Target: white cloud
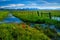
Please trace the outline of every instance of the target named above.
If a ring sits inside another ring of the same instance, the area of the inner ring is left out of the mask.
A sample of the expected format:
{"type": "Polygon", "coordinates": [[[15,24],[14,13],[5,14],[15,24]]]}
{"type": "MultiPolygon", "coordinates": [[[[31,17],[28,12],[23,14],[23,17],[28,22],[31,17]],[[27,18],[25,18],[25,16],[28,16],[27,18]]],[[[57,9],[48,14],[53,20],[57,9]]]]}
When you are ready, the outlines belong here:
{"type": "Polygon", "coordinates": [[[9,0],[0,0],[1,1],[11,1],[9,0]]]}
{"type": "Polygon", "coordinates": [[[1,6],[0,8],[7,8],[18,7],[22,7],[26,5],[24,4],[10,4],[6,6],[1,6]]]}
{"type": "Polygon", "coordinates": [[[21,6],[19,7],[24,6],[26,5],[24,4],[9,4],[11,5],[7,5],[13,7],[17,6],[21,6]]]}
{"type": "Polygon", "coordinates": [[[21,8],[19,9],[28,8],[33,8],[44,9],[56,9],[60,8],[60,6],[25,6],[27,5],[21,6],[20,4],[16,6],[16,5],[5,6],[1,6],[0,8],[7,8],[11,9],[9,8],[14,9],[18,9],[21,8]]]}
{"type": "Polygon", "coordinates": [[[32,6],[36,6],[38,4],[34,3],[29,4],[32,6]]]}
{"type": "Polygon", "coordinates": [[[60,8],[60,6],[27,6],[24,8],[33,8],[44,9],[56,9],[60,8]]]}
{"type": "Polygon", "coordinates": [[[42,6],[44,7],[39,7],[39,9],[56,9],[60,8],[60,6],[50,6],[46,7],[48,6],[42,6]]]}
{"type": "Polygon", "coordinates": [[[45,3],[42,5],[58,5],[60,3],[54,2],[49,2],[42,0],[41,2],[45,3]]]}
{"type": "Polygon", "coordinates": [[[50,2],[43,0],[37,0],[36,2],[32,1],[33,2],[29,1],[28,2],[29,4],[27,5],[32,6],[60,6],[60,4],[56,2],[50,2]]]}
{"type": "Polygon", "coordinates": [[[10,4],[6,6],[1,6],[0,8],[8,8],[11,9],[9,8],[13,9],[17,9],[22,8],[20,9],[27,8],[33,8],[44,9],[56,9],[60,8],[60,5],[56,6],[58,3],[50,3],[46,1],[41,1],[45,3],[45,4],[38,5],[37,3],[32,2],[29,4],[28,5],[24,4],[10,4]]]}

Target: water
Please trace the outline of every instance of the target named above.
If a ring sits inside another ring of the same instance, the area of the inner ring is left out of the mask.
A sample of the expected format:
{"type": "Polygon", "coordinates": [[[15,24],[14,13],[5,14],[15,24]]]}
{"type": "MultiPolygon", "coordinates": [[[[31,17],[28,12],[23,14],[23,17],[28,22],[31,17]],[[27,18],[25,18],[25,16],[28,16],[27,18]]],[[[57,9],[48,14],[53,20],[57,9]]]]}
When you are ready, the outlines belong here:
{"type": "MultiPolygon", "coordinates": [[[[52,29],[55,29],[57,30],[55,31],[60,32],[60,29],[57,29],[55,27],[55,25],[51,25],[45,24],[40,24],[40,26],[44,27],[44,28],[48,26],[49,27],[52,29]]],[[[52,17],[53,21],[54,20],[60,21],[60,17],[52,17]]],[[[30,24],[33,26],[35,24],[30,24]]]]}
{"type": "MultiPolygon", "coordinates": [[[[60,17],[52,17],[53,21],[54,20],[60,21],[60,17]]],[[[60,32],[60,29],[56,29],[57,32],[60,32]]]]}
{"type": "MultiPolygon", "coordinates": [[[[7,18],[6,18],[2,21],[0,23],[21,23],[24,22],[20,19],[15,17],[11,14],[9,14],[7,18]]],[[[40,26],[44,27],[44,28],[48,26],[52,29],[56,28],[55,27],[54,25],[50,25],[44,24],[40,24],[40,26]]],[[[54,20],[60,21],[60,17],[52,17],[53,21],[54,20]]],[[[30,26],[34,26],[36,24],[32,23],[31,24],[30,26]]],[[[55,31],[60,32],[60,30],[58,29],[55,31]]]]}
{"type": "Polygon", "coordinates": [[[52,17],[53,21],[54,20],[60,21],[60,17],[52,17]]]}
{"type": "Polygon", "coordinates": [[[60,32],[60,29],[56,29],[57,32],[60,32]]]}
{"type": "MultiPolygon", "coordinates": [[[[24,22],[20,19],[15,17],[11,14],[9,14],[7,18],[6,18],[2,21],[0,23],[5,23],[3,22],[8,23],[14,23],[12,22],[16,23],[19,23],[24,22]]],[[[60,17],[52,17],[53,21],[54,20],[60,21],[60,17]]],[[[45,26],[45,24],[40,24],[43,26],[45,26]]]]}
{"type": "Polygon", "coordinates": [[[0,23],[22,23],[23,21],[18,18],[15,17],[11,14],[9,14],[7,18],[6,18],[2,21],[0,23]]]}

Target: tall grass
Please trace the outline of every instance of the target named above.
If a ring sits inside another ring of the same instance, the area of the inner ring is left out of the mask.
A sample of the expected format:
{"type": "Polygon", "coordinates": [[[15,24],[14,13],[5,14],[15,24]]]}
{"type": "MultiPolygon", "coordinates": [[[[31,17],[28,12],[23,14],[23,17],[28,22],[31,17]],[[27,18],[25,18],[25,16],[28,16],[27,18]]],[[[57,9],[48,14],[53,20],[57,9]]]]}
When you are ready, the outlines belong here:
{"type": "Polygon", "coordinates": [[[8,11],[1,11],[0,9],[0,21],[1,21],[7,17],[9,13],[8,11]]]}
{"type": "Polygon", "coordinates": [[[26,28],[24,28],[23,29],[22,24],[14,24],[10,23],[12,24],[0,24],[0,40],[50,40],[50,38],[45,35],[45,34],[38,30],[34,28],[32,28],[26,25],[26,28]]]}
{"type": "Polygon", "coordinates": [[[25,11],[13,11],[12,13],[15,17],[19,17],[18,18],[23,20],[23,21],[27,22],[40,23],[50,23],[50,24],[55,23],[56,20],[52,20],[51,18],[56,15],[57,16],[59,16],[60,14],[58,12],[60,11],[55,10],[57,11],[50,10],[48,11],[43,10],[39,11],[27,11],[23,10],[25,11]],[[56,12],[57,14],[54,13],[56,12]],[[51,23],[51,22],[52,22],[53,23],[51,23]]]}

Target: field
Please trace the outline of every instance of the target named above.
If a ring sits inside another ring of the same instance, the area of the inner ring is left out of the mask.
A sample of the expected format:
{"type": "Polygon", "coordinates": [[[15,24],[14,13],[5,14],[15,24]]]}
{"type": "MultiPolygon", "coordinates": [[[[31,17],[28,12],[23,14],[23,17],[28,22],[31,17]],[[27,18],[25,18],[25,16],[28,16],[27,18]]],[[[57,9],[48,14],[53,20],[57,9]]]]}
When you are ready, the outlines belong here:
{"type": "Polygon", "coordinates": [[[52,20],[52,17],[60,17],[60,12],[59,14],[60,11],[57,10],[53,11],[55,10],[43,11],[45,10],[41,11],[43,10],[39,11],[35,11],[37,10],[33,11],[28,10],[30,11],[25,10],[27,11],[13,11],[12,13],[14,16],[19,18],[23,20],[23,21],[36,23],[41,23],[52,22],[53,21],[53,23],[57,20],[52,20]]]}
{"type": "Polygon", "coordinates": [[[0,11],[0,21],[1,21],[7,17],[9,13],[9,11],[0,11]]]}
{"type": "MultiPolygon", "coordinates": [[[[2,21],[6,18],[7,18],[9,14],[11,14],[16,17],[22,20],[24,22],[20,23],[1,23],[0,26],[0,40],[60,40],[60,32],[57,32],[57,28],[58,29],[60,30],[60,21],[54,20],[53,21],[52,17],[60,17],[60,10],[11,10],[13,11],[9,10],[10,11],[6,10],[0,10],[0,20],[2,21]],[[50,28],[50,25],[54,25],[56,27],[52,29],[53,28],[50,28]],[[41,24],[45,24],[48,26],[45,27],[41,26],[41,24]],[[34,23],[34,25],[32,26],[29,24],[34,23]]],[[[11,20],[12,20],[12,19],[11,18],[11,20]]]]}

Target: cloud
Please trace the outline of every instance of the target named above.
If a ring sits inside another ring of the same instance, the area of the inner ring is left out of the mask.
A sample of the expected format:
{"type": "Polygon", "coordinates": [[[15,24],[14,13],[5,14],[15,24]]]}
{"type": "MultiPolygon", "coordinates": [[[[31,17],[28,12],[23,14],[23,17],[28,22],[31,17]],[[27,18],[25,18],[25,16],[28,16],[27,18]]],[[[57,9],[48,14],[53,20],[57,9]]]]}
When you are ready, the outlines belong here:
{"type": "Polygon", "coordinates": [[[60,6],[47,6],[49,7],[45,6],[43,7],[39,7],[39,9],[56,9],[60,8],[60,6]]]}
{"type": "Polygon", "coordinates": [[[59,4],[56,2],[51,3],[53,2],[42,1],[46,4],[59,4]]]}
{"type": "Polygon", "coordinates": [[[7,1],[11,1],[9,0],[0,0],[0,2],[7,1]]]}
{"type": "Polygon", "coordinates": [[[24,6],[26,5],[24,4],[9,4],[11,5],[7,5],[12,7],[17,6],[21,6],[19,7],[24,6]]]}
{"type": "Polygon", "coordinates": [[[1,6],[0,8],[7,8],[18,7],[22,7],[26,5],[24,4],[10,4],[6,6],[1,6]]]}
{"type": "Polygon", "coordinates": [[[60,3],[54,2],[50,2],[43,0],[36,0],[34,1],[28,1],[27,4],[31,6],[60,6],[60,3]]]}
{"type": "Polygon", "coordinates": [[[18,9],[29,8],[33,8],[44,9],[56,9],[60,8],[60,6],[35,6],[38,4],[33,4],[35,3],[27,5],[23,4],[11,4],[7,6],[1,6],[0,8],[4,8],[13,9],[18,9]]]}
{"type": "Polygon", "coordinates": [[[25,1],[25,3],[21,4],[22,3],[15,4],[11,4],[3,6],[0,7],[1,8],[7,8],[11,9],[9,8],[13,9],[14,8],[15,9],[22,8],[20,9],[25,8],[32,8],[45,9],[55,9],[60,8],[60,3],[54,2],[50,2],[43,0],[36,0],[34,1],[25,1]]]}
{"type": "Polygon", "coordinates": [[[26,6],[23,8],[33,8],[44,9],[56,9],[60,8],[60,6],[26,6]]]}

